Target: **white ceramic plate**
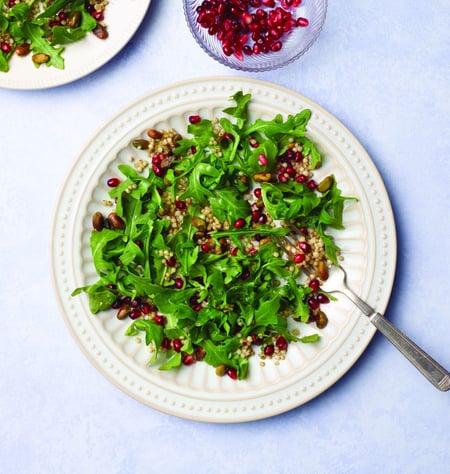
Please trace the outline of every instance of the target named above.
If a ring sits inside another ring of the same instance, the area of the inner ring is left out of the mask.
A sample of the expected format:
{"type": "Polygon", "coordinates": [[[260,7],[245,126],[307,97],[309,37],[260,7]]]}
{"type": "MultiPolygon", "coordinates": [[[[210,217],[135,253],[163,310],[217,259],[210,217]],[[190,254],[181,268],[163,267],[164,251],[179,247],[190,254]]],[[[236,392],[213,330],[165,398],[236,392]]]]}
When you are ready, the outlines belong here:
{"type": "Polygon", "coordinates": [[[109,34],[107,40],[101,40],[89,33],[84,39],[76,43],[66,46],[63,56],[65,61],[65,69],[61,70],[51,67],[42,66],[37,69],[31,61],[31,56],[21,57],[13,56],[10,63],[10,70],[6,73],[0,73],[0,87],[12,89],[41,89],[59,86],[76,80],[89,74],[102,66],[115,56],[129,41],[140,25],[152,0],[110,0],[104,15],[109,34]]]}
{"type": "MultiPolygon", "coordinates": [[[[232,422],[253,420],[278,414],[298,406],[317,396],[340,378],[356,361],[373,336],[375,329],[344,297],[326,307],[330,322],[322,332],[321,342],[317,344],[290,344],[286,360],[277,366],[270,361],[260,368],[258,356],[252,358],[249,378],[244,381],[233,381],[227,377],[218,377],[210,366],[200,363],[175,371],[163,372],[147,366],[148,353],[144,343],[138,344],[134,338],[122,335],[129,323],[117,320],[113,311],[94,316],[89,313],[87,295],[71,297],[73,289],[96,281],[89,246],[92,214],[99,209],[107,212],[101,201],[107,197],[106,179],[117,174],[117,165],[137,153],[129,145],[131,140],[148,129],[173,127],[184,135],[188,116],[193,113],[208,117],[217,116],[230,103],[229,98],[238,90],[252,93],[251,110],[252,115],[270,119],[277,113],[288,115],[307,107],[313,111],[309,126],[309,136],[318,144],[326,162],[316,177],[333,172],[345,196],[357,196],[360,201],[349,204],[345,212],[345,229],[336,240],[342,249],[351,287],[373,306],[383,313],[387,305],[394,279],[396,256],[396,233],[390,203],[382,181],[374,165],[358,141],[339,121],[313,102],[294,92],[266,82],[234,77],[215,77],[180,83],[154,92],[122,110],[93,137],[74,164],[63,186],[54,218],[52,258],[54,284],[64,318],[75,339],[88,358],[100,372],[125,392],[151,407],[180,417],[211,422],[232,422]]],[[[311,330],[308,325],[302,334],[311,330]]]]}

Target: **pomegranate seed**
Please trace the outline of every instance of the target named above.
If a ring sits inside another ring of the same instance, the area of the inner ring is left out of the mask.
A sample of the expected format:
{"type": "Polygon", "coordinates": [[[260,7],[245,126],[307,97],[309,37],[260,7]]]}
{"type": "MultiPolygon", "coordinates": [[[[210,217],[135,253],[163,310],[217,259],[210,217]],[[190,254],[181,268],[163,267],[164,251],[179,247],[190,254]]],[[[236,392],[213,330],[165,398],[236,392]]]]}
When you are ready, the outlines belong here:
{"type": "Polygon", "coordinates": [[[253,212],[252,210],[252,222],[258,222],[259,217],[260,219],[261,213],[259,210],[254,210],[253,212]]]}
{"type": "Polygon", "coordinates": [[[309,20],[303,17],[299,17],[297,20],[297,26],[302,27],[307,27],[309,24],[309,20]]]}
{"type": "Polygon", "coordinates": [[[210,245],[208,243],[205,243],[201,244],[201,250],[206,253],[209,252],[210,249],[210,245]]]}
{"type": "Polygon", "coordinates": [[[177,277],[174,282],[174,284],[175,288],[179,289],[183,288],[184,284],[184,280],[181,277],[177,277]]]}
{"type": "Polygon", "coordinates": [[[258,155],[258,160],[260,165],[261,164],[263,166],[267,165],[268,163],[267,157],[262,153],[258,155]]]}
{"type": "Polygon", "coordinates": [[[316,298],[312,297],[310,299],[309,297],[308,303],[309,307],[313,310],[315,310],[319,309],[320,305],[316,298]]]}
{"type": "Polygon", "coordinates": [[[6,42],[2,42],[0,48],[2,52],[8,53],[12,50],[12,46],[8,43],[6,42]]]}
{"type": "Polygon", "coordinates": [[[242,271],[241,276],[241,280],[245,280],[249,278],[250,276],[250,271],[246,268],[245,267],[242,271]]]}
{"type": "Polygon", "coordinates": [[[290,167],[292,166],[287,166],[285,171],[286,171],[287,174],[291,177],[295,176],[295,172],[294,168],[290,167]]]}
{"type": "Polygon", "coordinates": [[[224,133],[223,138],[226,140],[230,141],[234,141],[234,136],[230,133],[224,133]]]}
{"type": "Polygon", "coordinates": [[[264,355],[268,357],[272,356],[274,352],[274,345],[267,345],[264,349],[264,355]]]}
{"type": "Polygon", "coordinates": [[[301,184],[305,184],[307,182],[308,178],[306,175],[301,174],[296,177],[296,182],[300,183],[301,184]]]}
{"type": "Polygon", "coordinates": [[[176,202],[175,200],[175,207],[180,210],[185,210],[187,207],[186,202],[181,200],[177,200],[176,202]]]}
{"type": "Polygon", "coordinates": [[[260,199],[262,196],[262,192],[261,188],[257,188],[254,190],[254,194],[257,199],[260,199]]]}
{"type": "Polygon", "coordinates": [[[142,312],[138,309],[134,309],[130,312],[129,317],[134,320],[139,318],[142,314],[142,312]]]}
{"type": "Polygon", "coordinates": [[[234,51],[234,55],[241,61],[243,60],[243,56],[242,49],[235,49],[234,51]]]}
{"type": "Polygon", "coordinates": [[[103,12],[99,11],[94,11],[94,13],[92,15],[95,20],[99,22],[103,21],[104,20],[104,16],[103,12]]]}
{"type": "Polygon", "coordinates": [[[232,55],[234,51],[231,45],[231,43],[227,43],[223,45],[222,49],[223,53],[227,56],[231,56],[232,55]]]}
{"type": "Polygon", "coordinates": [[[265,214],[261,214],[261,215],[258,220],[258,223],[261,224],[265,224],[267,221],[267,216],[265,214]]]}
{"type": "Polygon", "coordinates": [[[171,258],[166,259],[166,265],[170,267],[175,267],[176,265],[176,260],[174,256],[169,257],[171,258]]]}
{"type": "Polygon", "coordinates": [[[165,173],[165,170],[157,165],[153,164],[152,169],[156,176],[161,177],[163,177],[165,173]]]}
{"type": "Polygon", "coordinates": [[[308,236],[309,234],[308,229],[305,227],[300,227],[299,230],[303,235],[308,236]]]}
{"type": "Polygon", "coordinates": [[[121,183],[120,179],[114,177],[107,179],[107,185],[112,188],[119,186],[120,182],[121,183]]]}
{"type": "Polygon", "coordinates": [[[236,256],[238,252],[239,248],[238,250],[238,247],[234,247],[236,248],[232,248],[234,249],[230,252],[232,256],[236,256]]]}
{"type": "Polygon", "coordinates": [[[177,338],[172,341],[172,345],[175,352],[180,352],[183,345],[183,342],[179,339],[177,338]]]}
{"type": "Polygon", "coordinates": [[[306,256],[304,255],[306,254],[298,253],[296,254],[295,254],[293,259],[294,263],[299,264],[300,264],[305,261],[306,256]]]}
{"type": "Polygon", "coordinates": [[[303,156],[301,152],[299,151],[298,150],[295,154],[295,161],[298,162],[302,162],[303,160],[303,156]]]}
{"type": "Polygon", "coordinates": [[[240,228],[244,227],[246,223],[244,219],[240,218],[236,220],[233,225],[235,229],[236,228],[240,228]]]}
{"type": "Polygon", "coordinates": [[[326,295],[322,293],[321,293],[317,295],[317,300],[319,303],[320,304],[328,304],[330,301],[329,297],[326,295]]]}
{"type": "Polygon", "coordinates": [[[117,309],[121,307],[123,303],[122,302],[121,298],[118,298],[111,306],[112,309],[117,309]]]}
{"type": "Polygon", "coordinates": [[[190,354],[184,353],[182,355],[182,363],[185,365],[191,365],[195,362],[195,358],[194,354],[190,354]]]}
{"type": "Polygon", "coordinates": [[[164,316],[160,315],[155,315],[154,320],[155,323],[160,326],[165,326],[166,322],[166,318],[164,316]]]}
{"type": "Polygon", "coordinates": [[[150,305],[147,303],[142,303],[140,309],[141,307],[141,310],[144,315],[148,315],[150,313],[151,309],[150,305]]]}
{"type": "Polygon", "coordinates": [[[276,341],[276,345],[279,350],[287,350],[288,344],[288,342],[284,336],[279,336],[276,341]]]}
{"type": "Polygon", "coordinates": [[[259,142],[253,138],[250,138],[249,141],[250,147],[255,148],[257,148],[259,146],[259,142]]]}
{"type": "Polygon", "coordinates": [[[316,189],[317,185],[317,184],[314,180],[310,180],[307,185],[310,190],[312,190],[316,189]]]}
{"type": "Polygon", "coordinates": [[[278,41],[274,43],[270,46],[271,51],[275,52],[280,51],[282,47],[282,42],[280,41],[278,41]]]}
{"type": "Polygon", "coordinates": [[[189,123],[192,124],[197,124],[201,121],[201,117],[198,115],[193,115],[189,116],[189,123]]]}
{"type": "Polygon", "coordinates": [[[252,342],[256,345],[261,345],[263,343],[263,339],[254,334],[251,335],[252,338],[252,342]]]}
{"type": "Polygon", "coordinates": [[[164,158],[164,154],[162,153],[156,153],[152,158],[152,164],[159,166],[161,165],[162,161],[164,158]]]}
{"type": "Polygon", "coordinates": [[[226,374],[233,380],[237,380],[238,377],[236,369],[232,367],[227,367],[226,370],[226,374]]]}
{"type": "Polygon", "coordinates": [[[312,249],[310,244],[304,241],[300,241],[298,244],[298,246],[305,254],[310,253],[312,249]]]}
{"type": "Polygon", "coordinates": [[[161,348],[164,349],[168,350],[171,349],[172,345],[170,338],[164,337],[161,343],[161,348]]]}
{"type": "Polygon", "coordinates": [[[317,291],[319,289],[320,285],[320,282],[316,277],[309,282],[309,286],[313,291],[317,291]]]}

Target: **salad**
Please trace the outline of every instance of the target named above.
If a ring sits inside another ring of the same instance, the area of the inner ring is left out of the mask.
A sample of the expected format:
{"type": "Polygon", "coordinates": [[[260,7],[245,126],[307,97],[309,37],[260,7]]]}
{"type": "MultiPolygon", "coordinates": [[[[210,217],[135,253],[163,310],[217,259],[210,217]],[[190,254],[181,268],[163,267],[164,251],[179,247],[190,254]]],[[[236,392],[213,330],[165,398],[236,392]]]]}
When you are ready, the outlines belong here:
{"type": "Polygon", "coordinates": [[[104,20],[105,10],[108,4],[108,0],[0,0],[0,71],[8,73],[10,60],[14,54],[21,57],[31,55],[32,62],[37,67],[43,64],[64,70],[64,61],[63,54],[65,46],[83,39],[90,32],[100,39],[107,39],[108,33],[104,20]]]}
{"type": "Polygon", "coordinates": [[[340,251],[328,229],[342,229],[345,200],[332,174],[317,182],[313,171],[321,167],[322,155],[306,134],[311,112],[307,109],[284,118],[280,114],[269,120],[262,119],[250,120],[249,111],[252,96],[239,91],[231,98],[233,105],[224,109],[222,117],[210,119],[190,114],[186,137],[173,129],[163,130],[149,129],[146,134],[133,140],[132,145],[141,157],[119,165],[118,176],[108,177],[109,197],[103,203],[112,207],[108,212],[96,211],[92,218],[93,229],[90,240],[93,262],[99,278],[95,283],[75,289],[73,296],[87,292],[91,313],[114,310],[118,319],[128,321],[125,334],[140,340],[143,336],[151,354],[149,362],[166,371],[201,361],[214,367],[217,375],[227,375],[233,379],[245,379],[248,374],[250,357],[259,356],[261,366],[270,358],[276,363],[285,358],[290,343],[316,343],[320,338],[319,331],[327,325],[327,317],[323,309],[333,298],[321,290],[320,283],[328,277],[328,267],[338,263],[340,251]],[[292,224],[301,230],[301,236],[288,256],[279,243],[292,224]],[[306,335],[301,332],[305,326],[300,323],[311,324],[317,329],[306,335]],[[305,276],[305,268],[313,268],[314,274],[305,276]]]}

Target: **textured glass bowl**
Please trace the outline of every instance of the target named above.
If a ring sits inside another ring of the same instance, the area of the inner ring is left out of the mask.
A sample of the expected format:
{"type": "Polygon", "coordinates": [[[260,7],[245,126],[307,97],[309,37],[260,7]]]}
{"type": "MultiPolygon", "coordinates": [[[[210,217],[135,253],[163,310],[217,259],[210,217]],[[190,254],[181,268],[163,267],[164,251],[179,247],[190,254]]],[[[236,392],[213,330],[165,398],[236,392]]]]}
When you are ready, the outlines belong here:
{"type": "MultiPolygon", "coordinates": [[[[259,72],[279,68],[296,60],[301,56],[311,47],[318,37],[322,29],[325,20],[327,7],[327,0],[303,0],[298,7],[290,9],[294,18],[302,17],[307,19],[310,24],[306,27],[296,27],[282,37],[282,50],[250,55],[243,54],[242,60],[233,54],[228,56],[223,52],[222,44],[215,35],[210,35],[207,29],[202,27],[197,21],[198,16],[197,9],[205,0],[183,0],[185,16],[191,32],[194,37],[203,50],[220,63],[237,70],[259,72]]],[[[280,6],[280,2],[276,1],[276,6],[280,6]]]]}

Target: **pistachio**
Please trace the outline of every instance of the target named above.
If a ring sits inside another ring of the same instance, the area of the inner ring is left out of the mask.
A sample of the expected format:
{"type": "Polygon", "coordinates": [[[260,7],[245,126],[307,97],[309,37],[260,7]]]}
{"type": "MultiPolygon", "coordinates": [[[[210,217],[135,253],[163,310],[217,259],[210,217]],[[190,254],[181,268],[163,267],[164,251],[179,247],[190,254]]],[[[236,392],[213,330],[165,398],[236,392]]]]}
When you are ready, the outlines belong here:
{"type": "Polygon", "coordinates": [[[98,38],[103,40],[107,38],[108,37],[108,33],[107,28],[100,24],[96,24],[98,25],[94,28],[93,32],[98,38]]]}
{"type": "Polygon", "coordinates": [[[192,225],[201,230],[202,230],[206,229],[206,222],[202,219],[196,216],[193,216],[191,220],[192,225]]]}
{"type": "Polygon", "coordinates": [[[131,312],[131,310],[132,310],[130,305],[124,304],[119,309],[116,315],[117,319],[122,320],[126,318],[131,312]]]}
{"type": "Polygon", "coordinates": [[[103,216],[101,212],[95,212],[92,218],[92,223],[94,230],[99,231],[100,231],[103,229],[104,225],[104,220],[103,216]]]}
{"type": "Polygon", "coordinates": [[[125,223],[121,217],[116,213],[115,212],[111,212],[108,216],[107,220],[112,227],[116,229],[124,229],[125,227],[125,223]]]}
{"type": "Polygon", "coordinates": [[[80,26],[81,24],[81,12],[79,11],[74,11],[69,17],[67,20],[67,27],[72,28],[76,28],[80,26]]]}
{"type": "Polygon", "coordinates": [[[333,176],[330,175],[326,177],[317,185],[317,190],[322,193],[323,193],[330,189],[334,181],[334,180],[333,176]]]}
{"type": "Polygon", "coordinates": [[[28,43],[23,43],[16,46],[15,51],[18,56],[26,56],[30,51],[30,44],[28,43]]]}
{"type": "Polygon", "coordinates": [[[325,261],[321,260],[317,263],[316,270],[316,275],[320,280],[325,281],[328,279],[329,275],[328,267],[325,261]]]}
{"type": "Polygon", "coordinates": [[[224,376],[226,372],[226,366],[223,364],[221,364],[216,367],[215,372],[217,376],[224,376]]]}
{"type": "Polygon", "coordinates": [[[32,56],[32,61],[36,64],[42,64],[48,62],[50,58],[47,54],[43,53],[37,53],[32,56]]]}
{"type": "Polygon", "coordinates": [[[253,177],[254,181],[259,182],[268,182],[272,180],[272,174],[268,172],[259,172],[261,173],[256,173],[253,177]]]}
{"type": "Polygon", "coordinates": [[[163,134],[159,131],[155,129],[149,129],[147,132],[147,134],[150,138],[155,139],[161,139],[163,134]]]}
{"type": "Polygon", "coordinates": [[[206,351],[203,347],[199,346],[195,348],[195,356],[196,360],[200,361],[203,360],[206,355],[206,351]]]}
{"type": "Polygon", "coordinates": [[[319,311],[316,318],[316,325],[318,329],[322,329],[326,327],[328,323],[328,318],[326,314],[322,311],[319,311]]]}
{"type": "Polygon", "coordinates": [[[140,150],[147,150],[149,147],[149,141],[145,139],[136,139],[132,141],[132,145],[136,148],[140,150]]]}

